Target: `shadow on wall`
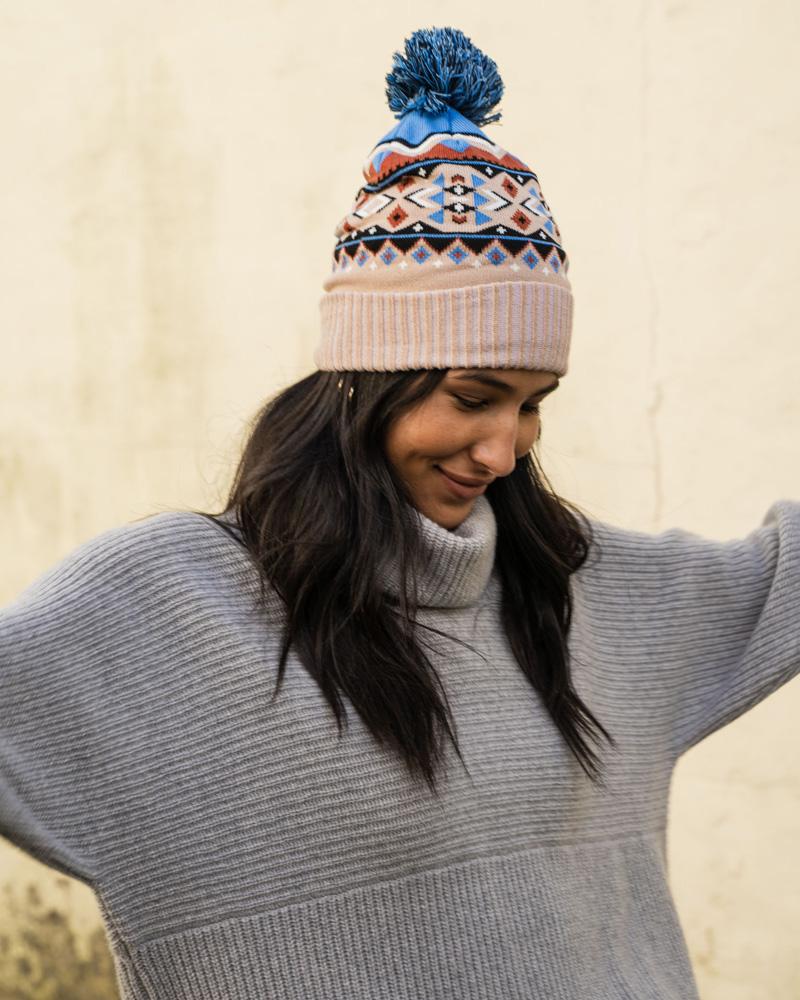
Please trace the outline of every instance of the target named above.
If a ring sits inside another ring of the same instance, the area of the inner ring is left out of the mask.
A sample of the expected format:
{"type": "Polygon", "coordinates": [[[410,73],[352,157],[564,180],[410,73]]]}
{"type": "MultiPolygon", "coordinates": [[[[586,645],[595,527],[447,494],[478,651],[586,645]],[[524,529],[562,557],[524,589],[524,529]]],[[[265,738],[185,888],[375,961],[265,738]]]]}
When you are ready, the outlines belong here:
{"type": "Polygon", "coordinates": [[[0,997],[9,1000],[119,1000],[113,963],[103,928],[98,928],[81,939],[82,948],[67,916],[51,905],[45,905],[35,884],[28,882],[24,894],[17,886],[6,884],[2,890],[4,928],[0,936],[0,997]]]}

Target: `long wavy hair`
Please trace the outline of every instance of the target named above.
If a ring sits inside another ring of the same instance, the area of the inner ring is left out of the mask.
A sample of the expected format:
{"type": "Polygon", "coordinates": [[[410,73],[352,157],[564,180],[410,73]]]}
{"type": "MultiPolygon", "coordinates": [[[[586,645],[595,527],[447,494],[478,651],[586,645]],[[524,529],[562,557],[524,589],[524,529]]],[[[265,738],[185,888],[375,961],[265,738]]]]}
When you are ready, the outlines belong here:
{"type": "MultiPolygon", "coordinates": [[[[465,768],[444,686],[423,648],[426,627],[416,621],[417,591],[412,567],[417,565],[422,543],[414,524],[411,496],[384,454],[384,442],[389,424],[437,389],[448,369],[405,372],[317,371],[270,397],[253,419],[223,512],[194,511],[213,520],[248,550],[259,573],[262,603],[270,589],[280,597],[286,616],[273,701],[280,691],[291,646],[320,689],[335,714],[340,736],[347,719],[342,698],[344,694],[378,742],[397,750],[413,775],[423,778],[434,793],[447,737],[465,768]],[[397,598],[382,586],[381,567],[388,557],[396,558],[401,578],[397,598]]],[[[602,785],[602,766],[587,737],[597,741],[599,730],[613,746],[617,744],[571,686],[567,639],[572,612],[568,578],[586,561],[592,539],[590,522],[576,507],[554,494],[532,447],[508,476],[496,478],[485,491],[497,521],[496,567],[502,586],[502,622],[515,657],[589,779],[602,785]]]]}

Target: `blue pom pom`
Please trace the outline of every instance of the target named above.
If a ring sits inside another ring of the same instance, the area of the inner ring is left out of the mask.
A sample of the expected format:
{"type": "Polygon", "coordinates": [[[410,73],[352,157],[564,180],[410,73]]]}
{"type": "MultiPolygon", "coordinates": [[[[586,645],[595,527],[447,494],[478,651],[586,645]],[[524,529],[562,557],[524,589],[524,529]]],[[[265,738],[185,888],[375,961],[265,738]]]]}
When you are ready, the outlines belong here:
{"type": "Polygon", "coordinates": [[[405,41],[405,55],[395,51],[391,70],[386,77],[386,97],[396,119],[413,110],[434,114],[443,112],[446,106],[453,108],[474,124],[481,126],[500,119],[501,114],[488,115],[501,98],[504,89],[495,62],[481,51],[458,29],[447,27],[417,30],[405,41]]]}

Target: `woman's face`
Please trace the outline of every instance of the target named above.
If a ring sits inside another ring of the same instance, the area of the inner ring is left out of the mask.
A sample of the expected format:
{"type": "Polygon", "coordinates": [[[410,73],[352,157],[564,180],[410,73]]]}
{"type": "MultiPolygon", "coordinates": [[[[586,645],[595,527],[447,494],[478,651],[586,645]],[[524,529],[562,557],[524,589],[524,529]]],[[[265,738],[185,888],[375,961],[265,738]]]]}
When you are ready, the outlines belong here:
{"type": "Polygon", "coordinates": [[[451,369],[433,392],[390,424],[385,443],[386,455],[394,470],[404,482],[412,497],[414,506],[430,519],[451,531],[469,515],[476,499],[496,477],[510,475],[517,461],[529,451],[538,437],[540,422],[538,407],[545,396],[559,385],[558,378],[553,373],[520,369],[479,369],[451,369]],[[480,484],[478,488],[460,487],[446,475],[480,484]]]}

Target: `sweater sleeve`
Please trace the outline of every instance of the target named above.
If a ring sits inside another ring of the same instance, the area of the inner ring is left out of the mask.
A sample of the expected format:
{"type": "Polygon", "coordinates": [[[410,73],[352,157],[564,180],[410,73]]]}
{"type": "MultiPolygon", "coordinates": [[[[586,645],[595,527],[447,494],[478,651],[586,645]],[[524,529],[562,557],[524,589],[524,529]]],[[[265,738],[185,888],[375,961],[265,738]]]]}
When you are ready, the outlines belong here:
{"type": "Polygon", "coordinates": [[[598,551],[588,602],[596,631],[610,637],[613,656],[627,665],[628,690],[651,714],[651,723],[663,728],[674,760],[703,739],[733,721],[800,673],[800,502],[779,499],[768,510],[759,526],[742,538],[725,541],[710,540],[677,527],[654,535],[620,529],[596,522],[598,551]]]}
{"type": "Polygon", "coordinates": [[[153,603],[148,601],[148,574],[153,572],[141,554],[142,524],[136,523],[112,529],[84,543],[36,579],[11,603],[0,610],[0,833],[18,847],[49,866],[92,885],[94,876],[96,836],[102,827],[104,795],[110,785],[109,740],[125,736],[109,734],[114,701],[124,681],[131,647],[153,616],[153,603]]]}

